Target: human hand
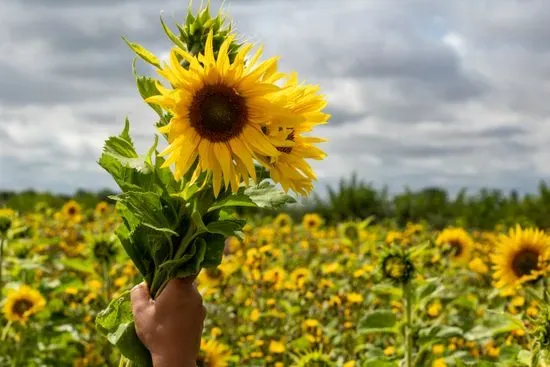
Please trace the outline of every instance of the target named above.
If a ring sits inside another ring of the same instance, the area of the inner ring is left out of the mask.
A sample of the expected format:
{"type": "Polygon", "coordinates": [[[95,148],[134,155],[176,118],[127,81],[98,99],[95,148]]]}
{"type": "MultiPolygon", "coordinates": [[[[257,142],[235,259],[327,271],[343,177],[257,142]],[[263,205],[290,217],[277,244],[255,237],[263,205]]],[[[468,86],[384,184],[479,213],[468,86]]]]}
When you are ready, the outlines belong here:
{"type": "Polygon", "coordinates": [[[154,367],[196,367],[196,362],[200,349],[200,343],[206,311],[202,302],[202,298],[194,283],[194,277],[181,278],[171,280],[155,301],[151,299],[145,282],[134,287],[131,292],[132,309],[135,319],[136,332],[139,338],[151,353],[154,367]]]}

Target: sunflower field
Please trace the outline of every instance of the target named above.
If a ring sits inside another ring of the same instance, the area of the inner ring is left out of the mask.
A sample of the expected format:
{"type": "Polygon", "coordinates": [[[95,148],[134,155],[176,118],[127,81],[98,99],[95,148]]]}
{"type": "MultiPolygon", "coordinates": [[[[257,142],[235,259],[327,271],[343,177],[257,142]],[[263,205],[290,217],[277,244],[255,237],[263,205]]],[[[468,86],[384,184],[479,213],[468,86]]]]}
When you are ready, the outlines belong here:
{"type": "MultiPolygon", "coordinates": [[[[457,226],[434,231],[427,224],[410,223],[403,227],[375,224],[368,220],[343,222],[329,226],[318,214],[308,213],[298,220],[284,213],[273,216],[258,217],[243,228],[244,240],[233,236],[226,241],[223,262],[218,268],[203,269],[197,280],[208,311],[198,366],[398,366],[403,363],[408,366],[543,366],[545,362],[550,330],[545,289],[550,239],[546,233],[533,228],[513,227],[471,232],[457,226]]],[[[2,308],[0,338],[0,366],[116,366],[120,355],[96,329],[93,319],[110,299],[142,280],[113,233],[120,220],[111,205],[101,201],[94,209],[82,209],[76,201],[68,201],[60,210],[42,206],[37,211],[22,213],[6,208],[0,211],[2,308]]]]}

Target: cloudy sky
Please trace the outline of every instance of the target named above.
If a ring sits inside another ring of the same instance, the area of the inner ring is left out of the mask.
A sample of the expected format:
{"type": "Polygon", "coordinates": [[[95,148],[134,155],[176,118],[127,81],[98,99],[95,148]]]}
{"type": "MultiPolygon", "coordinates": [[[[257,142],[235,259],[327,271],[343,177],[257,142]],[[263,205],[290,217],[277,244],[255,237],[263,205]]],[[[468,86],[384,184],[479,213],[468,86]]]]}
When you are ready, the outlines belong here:
{"type": "MultiPolygon", "coordinates": [[[[318,132],[331,140],[323,146],[330,156],[316,166],[320,188],[356,171],[360,177],[379,186],[387,183],[394,192],[405,187],[443,186],[453,191],[462,186],[474,190],[482,186],[533,191],[538,181],[550,177],[550,38],[550,1],[474,0],[449,1],[383,0],[225,0],[225,7],[239,32],[249,40],[265,44],[266,56],[282,55],[281,68],[285,71],[297,70],[302,79],[321,86],[328,99],[332,121],[318,132]]],[[[154,115],[138,96],[131,73],[132,54],[120,38],[121,34],[161,55],[169,48],[158,21],[161,11],[168,22],[184,20],[186,0],[1,0],[0,13],[0,189],[36,189],[70,193],[78,188],[95,189],[114,186],[111,179],[96,163],[105,137],[119,131],[126,114],[132,122],[133,134],[141,150],[152,140],[154,115]]]]}

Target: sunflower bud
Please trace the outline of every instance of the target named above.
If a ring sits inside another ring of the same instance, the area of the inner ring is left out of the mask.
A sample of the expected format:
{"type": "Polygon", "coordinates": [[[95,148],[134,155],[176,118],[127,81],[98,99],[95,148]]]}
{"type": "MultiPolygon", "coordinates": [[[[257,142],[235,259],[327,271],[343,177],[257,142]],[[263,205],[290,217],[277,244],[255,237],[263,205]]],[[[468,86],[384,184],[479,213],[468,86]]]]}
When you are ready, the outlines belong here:
{"type": "Polygon", "coordinates": [[[412,276],[414,272],[414,267],[411,261],[406,253],[395,251],[387,254],[382,258],[381,265],[381,270],[384,277],[393,281],[404,284],[408,283],[412,276]]]}
{"type": "Polygon", "coordinates": [[[8,217],[4,216],[0,216],[0,233],[3,237],[11,227],[12,224],[12,220],[8,217]]]}
{"type": "Polygon", "coordinates": [[[112,238],[101,237],[94,240],[93,247],[93,254],[96,259],[103,262],[109,262],[117,255],[117,250],[115,246],[115,240],[112,238]]]}
{"type": "MultiPolygon", "coordinates": [[[[204,49],[209,32],[213,31],[213,46],[216,57],[219,50],[222,44],[231,32],[231,24],[226,24],[227,19],[220,11],[215,17],[211,17],[209,5],[203,9],[194,17],[190,6],[189,8],[186,20],[183,25],[177,25],[180,33],[180,40],[187,46],[187,50],[193,55],[204,53],[204,49]]],[[[229,47],[228,56],[232,62],[237,53],[239,45],[233,41],[229,47]]]]}

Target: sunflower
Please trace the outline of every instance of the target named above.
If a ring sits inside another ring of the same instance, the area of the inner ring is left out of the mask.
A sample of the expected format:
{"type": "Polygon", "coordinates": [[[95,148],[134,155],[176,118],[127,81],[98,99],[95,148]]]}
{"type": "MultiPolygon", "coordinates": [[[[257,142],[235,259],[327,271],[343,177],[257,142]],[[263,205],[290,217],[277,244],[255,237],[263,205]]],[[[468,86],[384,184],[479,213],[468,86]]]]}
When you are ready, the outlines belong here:
{"type": "Polygon", "coordinates": [[[445,228],[438,236],[435,243],[440,246],[451,255],[451,259],[459,263],[467,263],[470,259],[471,254],[474,244],[472,239],[464,229],[460,228],[445,228]]]}
{"type": "Polygon", "coordinates": [[[293,221],[291,217],[286,213],[281,213],[277,215],[278,216],[274,219],[273,224],[273,225],[276,229],[282,233],[289,233],[292,227],[293,221]]]}
{"type": "Polygon", "coordinates": [[[109,205],[107,202],[103,201],[100,201],[96,206],[94,211],[96,216],[99,217],[103,216],[108,210],[109,209],[109,205]]]}
{"type": "Polygon", "coordinates": [[[306,195],[311,192],[316,175],[305,159],[323,160],[327,154],[313,145],[327,140],[319,137],[302,136],[302,134],[310,132],[315,125],[326,124],[331,115],[321,112],[327,103],[324,97],[318,94],[319,86],[298,85],[297,77],[294,72],[288,79],[286,84],[280,92],[267,96],[276,103],[285,106],[295,114],[302,117],[303,121],[296,126],[289,121],[275,119],[270,126],[264,126],[262,132],[270,137],[273,143],[281,154],[277,156],[264,157],[260,156],[260,161],[269,171],[274,181],[280,183],[285,191],[291,190],[299,194],[306,195]]]}
{"type": "Polygon", "coordinates": [[[494,277],[497,281],[496,286],[500,288],[508,286],[513,287],[529,281],[533,281],[540,278],[547,272],[549,255],[549,245],[550,237],[542,231],[533,228],[523,229],[518,225],[514,228],[510,229],[508,235],[501,235],[495,254],[492,257],[494,271],[494,277]]]}
{"type": "Polygon", "coordinates": [[[29,319],[29,317],[39,312],[44,309],[46,302],[42,295],[37,291],[25,285],[24,285],[15,290],[10,290],[8,293],[6,302],[3,308],[3,312],[7,320],[15,322],[16,321],[24,323],[29,319]]]}
{"type": "Polygon", "coordinates": [[[298,288],[303,288],[305,284],[309,282],[311,278],[311,272],[308,268],[304,267],[301,267],[296,269],[290,274],[290,278],[293,285],[294,286],[298,288]]]}
{"type": "Polygon", "coordinates": [[[64,217],[69,220],[77,222],[81,220],[81,208],[79,204],[74,200],[71,200],[66,203],[63,206],[61,211],[64,217]]]}
{"type": "Polygon", "coordinates": [[[323,220],[321,216],[315,213],[311,213],[309,214],[305,214],[302,220],[302,223],[305,228],[311,231],[313,231],[317,229],[323,224],[323,220]]]}
{"type": "Polygon", "coordinates": [[[349,222],[345,223],[342,223],[339,229],[342,237],[352,242],[356,242],[360,239],[361,235],[361,229],[359,225],[357,223],[353,222],[349,222]]]}
{"type": "Polygon", "coordinates": [[[229,348],[225,345],[214,340],[205,341],[204,338],[201,342],[201,346],[198,360],[197,361],[197,367],[224,367],[228,366],[228,362],[230,357],[230,353],[229,348]]]}
{"type": "Polygon", "coordinates": [[[245,62],[245,58],[252,48],[252,44],[244,44],[232,62],[228,55],[228,50],[234,39],[235,35],[229,35],[222,44],[216,58],[213,46],[213,33],[209,32],[203,53],[196,57],[175,46],[170,53],[170,65],[166,64],[157,72],[170,82],[172,89],[168,89],[157,83],[160,94],[147,98],[146,102],[159,105],[169,111],[172,115],[170,122],[165,126],[158,128],[160,132],[167,135],[169,146],[159,155],[168,157],[163,166],[175,165],[174,178],[180,179],[198,162],[194,171],[194,179],[201,172],[206,172],[212,175],[214,193],[217,197],[223,184],[226,189],[231,186],[232,191],[236,192],[241,182],[248,182],[249,178],[256,178],[254,159],[257,155],[276,157],[281,154],[260,129],[275,118],[297,123],[301,121],[301,117],[267,99],[268,95],[282,89],[274,83],[285,75],[277,72],[277,58],[271,58],[258,64],[262,51],[261,47],[251,59],[245,62]],[[185,60],[189,65],[187,69],[182,66],[181,60],[185,60]]]}

